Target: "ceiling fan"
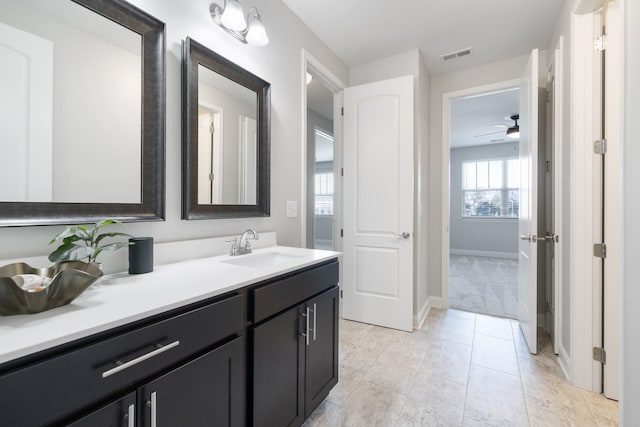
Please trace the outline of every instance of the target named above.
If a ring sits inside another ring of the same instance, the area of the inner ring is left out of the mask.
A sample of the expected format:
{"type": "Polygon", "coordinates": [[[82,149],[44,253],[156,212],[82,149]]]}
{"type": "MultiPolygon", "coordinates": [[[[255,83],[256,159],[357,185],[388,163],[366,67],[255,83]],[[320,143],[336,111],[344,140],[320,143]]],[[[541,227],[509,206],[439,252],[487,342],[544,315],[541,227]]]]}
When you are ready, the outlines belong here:
{"type": "Polygon", "coordinates": [[[516,125],[510,126],[500,123],[491,125],[496,128],[500,128],[502,130],[482,134],[474,135],[474,138],[479,138],[489,136],[491,135],[504,134],[513,138],[517,138],[519,135],[519,127],[517,121],[519,117],[518,113],[510,116],[505,117],[505,120],[514,120],[516,125]],[[515,128],[517,130],[511,130],[515,128]],[[504,133],[506,129],[506,134],[504,133]]]}

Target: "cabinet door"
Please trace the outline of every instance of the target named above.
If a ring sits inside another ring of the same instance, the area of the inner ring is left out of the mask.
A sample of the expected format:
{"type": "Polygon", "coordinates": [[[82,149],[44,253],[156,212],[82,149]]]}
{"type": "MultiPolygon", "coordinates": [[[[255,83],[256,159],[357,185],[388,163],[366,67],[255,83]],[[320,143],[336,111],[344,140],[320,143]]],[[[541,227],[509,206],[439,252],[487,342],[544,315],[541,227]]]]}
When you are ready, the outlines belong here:
{"type": "Polygon", "coordinates": [[[240,337],[148,383],[139,390],[143,406],[141,413],[141,426],[173,427],[194,426],[244,426],[244,338],[240,337]]]}
{"type": "Polygon", "coordinates": [[[276,427],[297,426],[304,421],[304,385],[303,381],[304,345],[304,339],[299,339],[299,335],[302,330],[301,324],[303,320],[301,316],[304,305],[300,305],[289,310],[252,329],[253,359],[253,401],[252,422],[254,426],[276,427]]]}
{"type": "Polygon", "coordinates": [[[135,424],[136,398],[136,393],[132,392],[125,396],[100,408],[76,421],[66,425],[69,427],[133,427],[135,424]]]}
{"type": "Polygon", "coordinates": [[[331,389],[338,383],[338,313],[339,295],[338,286],[334,288],[308,301],[306,305],[309,311],[311,329],[309,343],[306,347],[305,396],[305,418],[309,416],[328,394],[331,389]]]}

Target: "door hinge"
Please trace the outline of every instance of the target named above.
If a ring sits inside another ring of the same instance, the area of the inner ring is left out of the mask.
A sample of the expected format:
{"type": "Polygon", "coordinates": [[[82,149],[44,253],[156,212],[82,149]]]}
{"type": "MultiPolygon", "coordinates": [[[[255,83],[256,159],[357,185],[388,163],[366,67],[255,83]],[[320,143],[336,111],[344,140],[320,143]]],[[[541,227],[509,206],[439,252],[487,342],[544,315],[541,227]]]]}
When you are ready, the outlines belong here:
{"type": "Polygon", "coordinates": [[[551,161],[547,160],[545,162],[546,168],[546,172],[549,173],[551,169],[550,167],[551,161]]]}
{"type": "Polygon", "coordinates": [[[214,174],[209,174],[209,179],[210,181],[214,181],[214,174]]]}
{"type": "Polygon", "coordinates": [[[594,141],[594,153],[598,155],[601,155],[606,154],[607,150],[607,140],[605,139],[600,139],[602,140],[598,140],[594,141]]]}
{"type": "Polygon", "coordinates": [[[343,237],[344,233],[343,234],[343,229],[341,229],[340,232],[340,237],[343,237]]]}
{"type": "Polygon", "coordinates": [[[593,360],[597,361],[603,364],[606,364],[606,352],[604,348],[597,347],[593,347],[593,360]]]}
{"type": "Polygon", "coordinates": [[[551,93],[552,92],[548,91],[546,93],[546,102],[549,103],[551,102],[551,93]]]}
{"type": "Polygon", "coordinates": [[[341,288],[340,293],[340,297],[342,300],[343,296],[343,291],[341,288]]]}
{"type": "Polygon", "coordinates": [[[341,107],[341,116],[344,116],[344,107],[341,107]]]}
{"type": "Polygon", "coordinates": [[[602,51],[606,50],[607,44],[607,37],[606,35],[602,35],[594,40],[594,50],[598,51],[602,51]]]}
{"type": "Polygon", "coordinates": [[[604,243],[596,243],[598,244],[594,244],[594,256],[600,258],[606,258],[607,253],[606,248],[606,244],[604,243]]]}
{"type": "Polygon", "coordinates": [[[341,168],[341,176],[344,177],[344,168],[341,168]]]}
{"type": "Polygon", "coordinates": [[[210,133],[213,134],[215,133],[215,126],[212,122],[210,125],[210,133]]]}

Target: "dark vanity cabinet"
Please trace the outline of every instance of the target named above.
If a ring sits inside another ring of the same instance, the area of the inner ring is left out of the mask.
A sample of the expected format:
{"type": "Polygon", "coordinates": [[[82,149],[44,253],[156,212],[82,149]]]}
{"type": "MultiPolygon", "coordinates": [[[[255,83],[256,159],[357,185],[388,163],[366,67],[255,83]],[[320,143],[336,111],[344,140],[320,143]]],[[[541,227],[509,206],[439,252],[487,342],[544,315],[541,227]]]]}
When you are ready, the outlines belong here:
{"type": "Polygon", "coordinates": [[[0,365],[0,426],[146,427],[221,426],[237,426],[252,425],[273,427],[298,426],[310,415],[338,381],[338,261],[331,260],[298,270],[216,297],[149,317],[0,365]]]}
{"type": "Polygon", "coordinates": [[[338,379],[338,309],[339,299],[337,262],[333,262],[277,280],[249,291],[254,324],[250,329],[249,336],[252,358],[249,371],[253,391],[251,398],[252,416],[251,421],[253,426],[298,426],[308,417],[327,395],[338,379]]]}
{"type": "Polygon", "coordinates": [[[241,426],[245,425],[245,350],[244,345],[245,299],[242,291],[148,319],[134,326],[130,325],[93,336],[65,346],[40,357],[27,357],[17,366],[0,372],[0,424],[14,427],[52,425],[93,426],[155,426],[212,425],[241,426]]]}

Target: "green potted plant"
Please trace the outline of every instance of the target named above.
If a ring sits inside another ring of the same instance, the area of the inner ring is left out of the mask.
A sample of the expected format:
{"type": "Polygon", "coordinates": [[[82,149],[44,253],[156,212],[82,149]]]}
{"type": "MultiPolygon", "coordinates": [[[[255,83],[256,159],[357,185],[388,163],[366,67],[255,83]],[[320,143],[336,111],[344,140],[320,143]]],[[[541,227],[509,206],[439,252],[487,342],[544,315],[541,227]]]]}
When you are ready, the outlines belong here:
{"type": "Polygon", "coordinates": [[[116,242],[106,243],[102,241],[107,238],[122,237],[130,237],[130,234],[119,232],[100,232],[103,227],[114,224],[124,226],[120,221],[112,219],[108,219],[97,222],[89,227],[81,225],[73,226],[68,227],[52,239],[48,244],[52,244],[58,241],[62,242],[54,251],[49,254],[48,259],[52,262],[58,263],[73,260],[83,260],[87,259],[87,263],[95,263],[99,254],[104,251],[114,251],[130,245],[128,241],[122,242],[116,242]]]}

